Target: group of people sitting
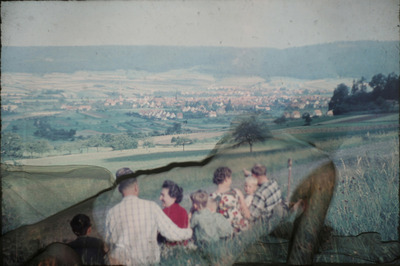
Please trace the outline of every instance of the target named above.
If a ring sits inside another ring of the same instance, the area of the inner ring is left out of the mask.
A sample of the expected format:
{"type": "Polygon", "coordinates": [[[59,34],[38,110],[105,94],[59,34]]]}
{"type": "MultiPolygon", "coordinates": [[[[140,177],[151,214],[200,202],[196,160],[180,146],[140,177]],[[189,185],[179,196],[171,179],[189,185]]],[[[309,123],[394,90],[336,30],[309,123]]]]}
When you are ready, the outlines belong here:
{"type": "Polygon", "coordinates": [[[284,212],[286,211],[278,184],[267,177],[266,167],[258,163],[249,171],[244,169],[245,178],[244,195],[240,189],[232,188],[232,171],[227,167],[220,167],[214,171],[213,183],[217,185],[216,191],[210,194],[203,190],[198,190],[190,194],[192,206],[188,213],[180,204],[183,198],[183,189],[173,181],[167,180],[162,185],[160,199],[163,209],[158,206],[155,202],[138,198],[140,190],[136,178],[122,178],[134,172],[128,168],[119,169],[116,174],[117,180],[121,180],[117,189],[123,196],[122,200],[108,211],[105,224],[105,243],[100,239],[89,237],[91,230],[91,225],[89,217],[83,214],[76,215],[71,222],[72,231],[77,235],[77,239],[69,244],[80,256],[85,264],[140,265],[156,264],[160,262],[160,246],[169,247],[179,245],[186,246],[190,243],[200,249],[221,239],[227,239],[246,231],[259,219],[267,221],[276,213],[277,206],[284,212]]]}

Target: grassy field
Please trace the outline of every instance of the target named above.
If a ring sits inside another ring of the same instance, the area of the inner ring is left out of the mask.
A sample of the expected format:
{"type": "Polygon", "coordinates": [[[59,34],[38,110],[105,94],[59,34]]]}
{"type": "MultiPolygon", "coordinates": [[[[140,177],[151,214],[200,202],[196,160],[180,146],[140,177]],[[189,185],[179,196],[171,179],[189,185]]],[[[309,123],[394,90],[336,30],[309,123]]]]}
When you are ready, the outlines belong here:
{"type": "Polygon", "coordinates": [[[27,165],[94,165],[103,167],[114,173],[120,168],[125,167],[129,167],[133,170],[137,170],[150,169],[166,165],[172,162],[193,161],[203,160],[214,146],[214,144],[200,143],[202,144],[188,145],[185,146],[185,151],[182,151],[182,146],[175,146],[164,147],[160,146],[153,148],[141,148],[129,150],[113,151],[110,149],[101,149],[97,152],[95,148],[90,149],[89,153],[85,152],[61,156],[55,156],[32,159],[22,159],[17,161],[18,164],[27,165]]]}
{"type": "MultiPolygon", "coordinates": [[[[255,163],[261,163],[267,166],[269,177],[275,179],[280,186],[284,197],[288,197],[288,176],[287,161],[290,157],[293,161],[290,191],[313,170],[327,160],[333,160],[337,170],[337,184],[333,200],[329,209],[326,224],[333,228],[333,234],[343,236],[356,235],[363,232],[378,232],[384,241],[398,240],[399,211],[399,166],[398,115],[389,115],[380,117],[370,116],[344,117],[339,120],[330,119],[327,125],[292,127],[275,131],[275,138],[262,144],[255,145],[253,153],[249,153],[249,147],[245,146],[232,150],[222,150],[208,163],[202,166],[176,167],[164,172],[140,176],[141,197],[158,202],[159,194],[162,182],[167,179],[173,180],[183,187],[185,195],[181,205],[189,210],[190,206],[189,193],[201,188],[211,192],[217,188],[212,183],[212,173],[218,166],[229,166],[233,172],[233,186],[242,189],[244,181],[242,173],[242,168],[249,168],[255,163]],[[353,122],[366,124],[361,127],[353,122]],[[358,130],[349,131],[352,126],[358,130]]],[[[47,158],[23,160],[18,163],[30,165],[84,164],[102,166],[113,172],[121,167],[130,167],[134,170],[153,169],[174,162],[200,161],[206,157],[214,147],[218,135],[206,139],[211,141],[186,146],[184,151],[179,147],[172,147],[128,150],[124,151],[104,151],[47,158]]],[[[94,235],[103,236],[104,220],[107,209],[119,201],[121,197],[117,191],[111,190],[100,195],[84,207],[76,207],[67,211],[69,217],[78,210],[90,213],[94,220],[95,228],[94,235]]],[[[232,263],[248,245],[260,236],[255,233],[240,240],[242,244],[234,241],[223,246],[218,252],[227,253],[227,261],[220,261],[223,265],[232,263]]],[[[63,217],[65,225],[57,228],[60,233],[49,237],[44,229],[37,229],[43,245],[55,241],[65,241],[73,236],[61,232],[70,230],[63,217]]],[[[191,251],[176,250],[182,260],[175,261],[176,265],[201,264],[205,262],[201,254],[191,251]]],[[[166,264],[174,265],[170,258],[165,259],[166,264]]]]}

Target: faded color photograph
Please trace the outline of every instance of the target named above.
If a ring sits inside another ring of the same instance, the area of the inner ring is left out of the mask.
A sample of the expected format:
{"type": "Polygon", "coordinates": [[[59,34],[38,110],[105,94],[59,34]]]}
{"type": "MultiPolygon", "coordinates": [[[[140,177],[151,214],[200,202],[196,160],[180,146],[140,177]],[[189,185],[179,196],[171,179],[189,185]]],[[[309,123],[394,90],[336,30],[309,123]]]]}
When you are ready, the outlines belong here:
{"type": "Polygon", "coordinates": [[[387,0],[211,1],[150,1],[1,1],[1,123],[2,265],[207,265],[286,264],[293,265],[328,264],[400,264],[399,179],[399,84],[400,79],[399,0],[387,0]]]}

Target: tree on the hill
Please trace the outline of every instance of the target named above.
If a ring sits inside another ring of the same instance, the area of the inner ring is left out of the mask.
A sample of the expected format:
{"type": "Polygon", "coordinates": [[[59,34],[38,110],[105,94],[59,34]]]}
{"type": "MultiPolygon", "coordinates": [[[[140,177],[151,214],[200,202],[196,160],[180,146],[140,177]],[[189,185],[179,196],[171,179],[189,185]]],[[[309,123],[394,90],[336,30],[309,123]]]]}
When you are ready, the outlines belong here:
{"type": "Polygon", "coordinates": [[[283,125],[282,124],[286,123],[287,120],[285,116],[283,114],[282,116],[274,120],[274,124],[275,123],[279,125],[283,125]]]}
{"type": "Polygon", "coordinates": [[[145,140],[142,145],[144,149],[145,147],[146,149],[149,148],[155,147],[155,145],[153,141],[149,140],[145,140]]]}
{"type": "Polygon", "coordinates": [[[364,77],[360,77],[362,78],[356,81],[353,80],[353,84],[351,89],[351,93],[352,95],[356,95],[358,93],[366,93],[367,89],[367,86],[365,84],[366,79],[364,77]]]}
{"type": "MultiPolygon", "coordinates": [[[[390,73],[385,79],[385,83],[384,81],[383,87],[384,88],[379,91],[381,92],[379,96],[387,100],[397,100],[398,102],[399,97],[400,77],[393,73],[390,73]]],[[[374,78],[373,78],[371,82],[372,84],[371,88],[372,87],[375,89],[373,86],[374,85],[372,82],[374,78]]]]}
{"type": "Polygon", "coordinates": [[[135,149],[138,147],[138,143],[136,139],[133,138],[126,134],[122,134],[124,135],[112,135],[112,138],[110,143],[110,147],[114,150],[135,149]]]}
{"type": "Polygon", "coordinates": [[[51,126],[50,125],[47,119],[36,119],[34,123],[34,126],[38,128],[37,129],[34,133],[34,135],[41,138],[45,138],[53,141],[58,140],[74,140],[74,137],[76,133],[76,130],[74,129],[67,130],[63,129],[56,129],[51,126]]]}
{"type": "Polygon", "coordinates": [[[47,140],[39,140],[37,141],[24,143],[26,144],[24,146],[25,150],[31,154],[31,157],[33,157],[33,153],[37,153],[42,155],[44,153],[48,152],[53,149],[53,148],[47,140]]]}
{"type": "Polygon", "coordinates": [[[100,147],[104,145],[104,141],[103,140],[100,136],[96,135],[92,135],[94,136],[90,136],[87,140],[87,146],[90,147],[95,147],[98,153],[99,146],[100,147]]]}
{"type": "Polygon", "coordinates": [[[235,142],[235,146],[237,147],[243,144],[249,144],[250,148],[250,152],[252,152],[252,147],[255,142],[262,142],[272,137],[271,133],[266,124],[258,119],[256,116],[251,116],[251,117],[241,120],[233,130],[232,135],[235,142]]]}
{"type": "Polygon", "coordinates": [[[181,144],[184,152],[185,149],[185,145],[188,145],[193,144],[194,141],[193,140],[186,137],[177,137],[175,140],[175,146],[180,146],[181,144]]]}
{"type": "Polygon", "coordinates": [[[384,75],[380,73],[381,74],[374,75],[369,83],[370,87],[373,89],[372,94],[374,98],[378,98],[384,89],[386,83],[386,79],[384,75]]]}
{"type": "Polygon", "coordinates": [[[225,108],[226,112],[229,112],[234,110],[233,106],[232,105],[231,100],[230,98],[225,108]]]}
{"type": "Polygon", "coordinates": [[[18,134],[14,133],[2,133],[1,136],[1,155],[7,157],[21,158],[23,155],[23,148],[22,139],[18,134]]]}
{"type": "Polygon", "coordinates": [[[372,92],[367,92],[367,88],[365,80],[362,76],[361,80],[353,81],[353,85],[351,89],[351,94],[349,94],[348,87],[343,84],[339,84],[337,88],[335,89],[332,97],[329,103],[329,110],[332,110],[335,115],[356,111],[370,111],[387,112],[392,110],[396,105],[396,101],[398,104],[399,95],[400,79],[398,75],[392,73],[387,76],[380,74],[374,75],[368,85],[372,88],[372,92]]]}
{"type": "Polygon", "coordinates": [[[173,125],[173,126],[167,128],[165,132],[166,135],[177,134],[183,133],[182,132],[182,127],[181,123],[175,122],[173,125]]]}
{"type": "Polygon", "coordinates": [[[335,107],[343,103],[345,99],[349,94],[349,87],[347,86],[343,83],[340,83],[335,89],[332,97],[329,103],[329,110],[335,110],[335,107]]]}
{"type": "Polygon", "coordinates": [[[310,125],[312,120],[311,115],[307,112],[305,113],[303,113],[302,117],[305,121],[305,124],[303,125],[308,126],[310,125]]]}

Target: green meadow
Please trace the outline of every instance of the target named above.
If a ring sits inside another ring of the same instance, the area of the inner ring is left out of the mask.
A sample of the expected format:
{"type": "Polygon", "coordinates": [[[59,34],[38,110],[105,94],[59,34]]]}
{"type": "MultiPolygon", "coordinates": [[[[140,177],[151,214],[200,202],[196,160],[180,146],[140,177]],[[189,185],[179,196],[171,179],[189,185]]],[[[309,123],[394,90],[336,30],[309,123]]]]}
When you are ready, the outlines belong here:
{"type": "MultiPolygon", "coordinates": [[[[189,194],[198,189],[204,189],[211,193],[217,188],[212,182],[213,171],[220,166],[229,166],[233,172],[233,187],[243,189],[244,181],[242,169],[251,168],[254,163],[261,163],[267,166],[268,176],[276,180],[280,186],[284,198],[289,200],[291,191],[314,169],[329,160],[334,162],[337,172],[337,181],[334,196],[324,223],[332,229],[332,235],[343,236],[355,236],[365,232],[378,232],[383,241],[398,240],[399,210],[399,163],[398,114],[386,114],[381,116],[363,115],[315,119],[311,126],[298,125],[298,120],[280,127],[271,126],[274,137],[264,142],[254,145],[252,154],[247,144],[233,150],[228,144],[215,145],[220,137],[213,137],[192,145],[188,145],[183,152],[182,147],[164,146],[157,146],[153,148],[124,151],[104,151],[60,156],[60,161],[55,157],[21,160],[20,163],[41,165],[50,164],[72,164],[76,163],[101,166],[108,169],[113,173],[120,167],[130,167],[134,170],[154,170],[139,176],[140,197],[158,202],[162,182],[167,179],[175,181],[184,188],[184,198],[181,205],[189,211],[191,204],[189,194]],[[288,159],[292,159],[293,163],[290,177],[287,165],[288,159]],[[170,163],[189,162],[178,166],[170,163]],[[212,155],[211,161],[204,160],[212,155]],[[157,170],[163,167],[162,172],[157,170]]],[[[163,257],[163,265],[204,265],[213,264],[230,265],[243,254],[248,246],[265,236],[261,226],[255,229],[235,239],[226,241],[204,253],[189,249],[178,248],[163,257]]],[[[93,200],[93,204],[83,209],[92,214],[95,226],[94,235],[104,236],[104,221],[107,210],[119,201],[121,197],[117,190],[113,188],[102,193],[93,200]]],[[[55,241],[66,240],[60,236],[47,237],[55,241]]],[[[70,230],[66,224],[62,230],[70,230]]]]}
{"type": "MultiPolygon", "coordinates": [[[[346,121],[360,120],[360,117],[349,117],[334,124],[332,119],[330,125],[335,125],[335,131],[330,134],[325,131],[321,131],[321,126],[305,128],[310,132],[304,133],[304,128],[292,128],[292,134],[288,134],[281,131],[272,139],[255,146],[253,152],[249,152],[248,146],[232,149],[220,146],[216,157],[205,165],[198,166],[176,167],[162,173],[145,175],[139,177],[142,198],[157,201],[162,182],[167,179],[173,180],[184,188],[185,196],[181,205],[190,210],[190,201],[187,195],[200,188],[211,192],[217,188],[212,183],[213,171],[220,166],[229,166],[233,172],[233,186],[242,189],[244,181],[242,171],[243,167],[248,169],[255,163],[261,163],[267,166],[269,177],[276,179],[281,188],[284,198],[288,200],[288,194],[295,189],[296,185],[314,169],[327,160],[332,160],[336,166],[337,174],[337,183],[334,196],[326,219],[325,224],[333,229],[332,234],[339,236],[354,236],[367,232],[378,232],[383,241],[398,240],[398,234],[397,227],[399,223],[398,217],[399,203],[398,191],[399,183],[399,170],[398,133],[396,116],[390,115],[386,117],[372,118],[382,122],[386,127],[377,128],[375,121],[368,123],[364,119],[364,127],[346,121]],[[289,158],[293,160],[290,182],[290,191],[288,191],[288,173],[287,162],[289,158]],[[350,127],[355,130],[349,132],[350,127]]],[[[227,254],[231,261],[235,259],[246,250],[242,246],[228,242],[213,251],[223,254],[227,254]]],[[[179,256],[184,258],[179,263],[183,265],[194,258],[204,262],[204,257],[193,251],[173,250],[174,257],[178,251],[179,256]]],[[[247,244],[254,242],[262,233],[246,233],[240,241],[247,244]]],[[[115,190],[112,195],[99,200],[99,202],[117,203],[121,197],[115,190]]],[[[171,259],[166,258],[166,262],[172,264],[171,259]]],[[[193,153],[188,152],[188,161],[193,153]]],[[[177,158],[178,153],[169,158],[177,158]]],[[[153,158],[159,160],[158,155],[153,158]]]]}
{"type": "Polygon", "coordinates": [[[124,151],[113,151],[105,150],[98,152],[92,150],[88,153],[78,153],[70,155],[19,160],[19,163],[29,165],[56,165],[81,164],[101,166],[113,172],[122,167],[129,167],[135,171],[155,169],[179,162],[200,162],[213,153],[213,149],[218,149],[217,155],[206,165],[194,167],[176,167],[162,173],[143,176],[139,177],[142,197],[157,201],[162,182],[167,179],[173,180],[183,187],[186,195],[183,205],[189,210],[190,202],[187,197],[192,191],[203,188],[211,192],[215,187],[212,183],[213,171],[220,166],[229,166],[233,172],[234,186],[243,189],[243,168],[249,169],[255,163],[264,163],[267,167],[269,176],[277,180],[282,189],[283,197],[287,197],[288,172],[287,163],[289,157],[293,161],[290,191],[294,190],[297,183],[323,161],[332,160],[337,168],[337,189],[327,222],[339,233],[355,235],[363,231],[376,231],[382,234],[383,239],[397,239],[397,230],[393,230],[397,225],[398,194],[398,114],[386,114],[382,115],[349,115],[314,119],[312,126],[296,126],[298,121],[289,122],[289,124],[272,130],[274,138],[254,146],[253,152],[249,153],[249,147],[245,145],[235,149],[214,146],[220,137],[205,139],[192,145],[187,145],[184,152],[181,146],[164,145],[146,149],[142,148],[124,151]],[[367,215],[375,205],[376,220],[367,215]],[[363,221],[362,226],[354,226],[354,220],[363,221]],[[382,216],[389,220],[382,223],[382,216]]]}

